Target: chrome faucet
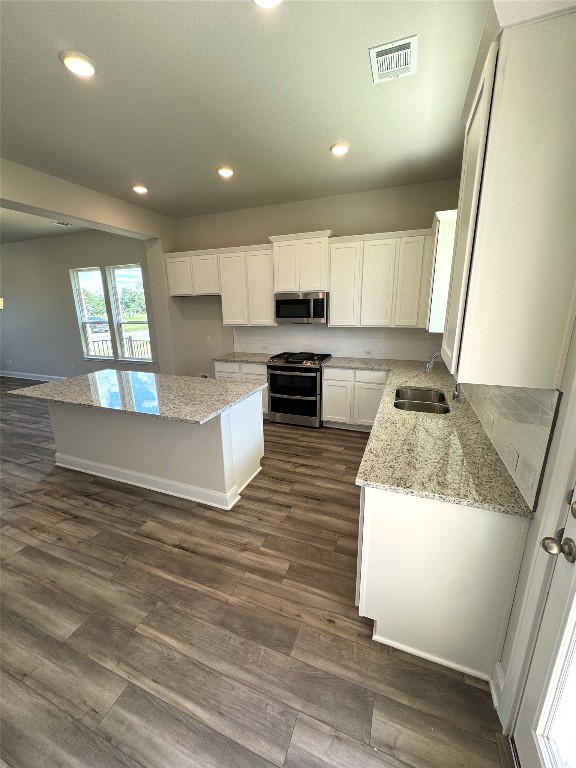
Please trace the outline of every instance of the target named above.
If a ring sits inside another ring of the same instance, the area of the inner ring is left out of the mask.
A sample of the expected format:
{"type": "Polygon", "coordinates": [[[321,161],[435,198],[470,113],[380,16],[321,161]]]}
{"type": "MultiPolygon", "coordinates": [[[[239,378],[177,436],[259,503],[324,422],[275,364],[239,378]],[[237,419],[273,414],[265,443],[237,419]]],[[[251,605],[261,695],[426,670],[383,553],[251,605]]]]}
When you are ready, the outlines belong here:
{"type": "Polygon", "coordinates": [[[431,373],[433,369],[435,361],[440,355],[440,353],[437,353],[432,356],[432,358],[427,362],[426,367],[426,372],[431,373]]]}

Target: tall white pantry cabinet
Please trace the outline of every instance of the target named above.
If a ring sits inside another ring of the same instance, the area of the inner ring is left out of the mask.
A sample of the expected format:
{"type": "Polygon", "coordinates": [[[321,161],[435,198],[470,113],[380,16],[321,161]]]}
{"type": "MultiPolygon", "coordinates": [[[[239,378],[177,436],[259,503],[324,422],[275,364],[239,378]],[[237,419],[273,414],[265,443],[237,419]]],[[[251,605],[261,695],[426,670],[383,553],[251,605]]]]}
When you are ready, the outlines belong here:
{"type": "Polygon", "coordinates": [[[559,387],[576,313],[576,231],[574,213],[576,209],[574,107],[576,95],[574,68],[558,62],[573,62],[576,48],[576,12],[572,12],[504,30],[498,51],[495,43],[488,58],[467,125],[456,230],[456,241],[442,356],[460,382],[549,389],[559,387]]]}

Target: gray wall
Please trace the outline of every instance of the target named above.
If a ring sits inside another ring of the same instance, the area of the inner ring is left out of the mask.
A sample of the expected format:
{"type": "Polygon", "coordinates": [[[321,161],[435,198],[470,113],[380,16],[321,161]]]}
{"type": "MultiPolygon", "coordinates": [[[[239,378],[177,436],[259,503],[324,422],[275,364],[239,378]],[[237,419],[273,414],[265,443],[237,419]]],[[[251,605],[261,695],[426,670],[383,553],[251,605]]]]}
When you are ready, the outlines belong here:
{"type": "Polygon", "coordinates": [[[330,229],[338,236],[423,228],[431,227],[435,211],[452,209],[457,206],[459,179],[442,181],[349,194],[180,219],[176,221],[176,250],[191,250],[228,247],[266,243],[269,236],[330,229]]]}
{"type": "MultiPolygon", "coordinates": [[[[2,328],[1,370],[43,376],[71,376],[108,367],[116,367],[114,362],[84,361],[82,346],[68,269],[135,263],[141,264],[147,290],[147,255],[144,241],[101,232],[92,231],[1,245],[0,275],[5,307],[1,314],[2,328]]],[[[133,365],[122,363],[121,367],[158,371],[158,365],[133,365]]],[[[149,318],[153,351],[155,347],[154,323],[149,301],[149,318]]]]}
{"type": "Polygon", "coordinates": [[[176,369],[176,374],[198,376],[202,373],[207,373],[210,377],[214,376],[213,358],[232,351],[234,344],[232,326],[223,326],[221,300],[219,296],[199,296],[197,297],[176,297],[169,299],[173,304],[171,313],[176,369]]]}

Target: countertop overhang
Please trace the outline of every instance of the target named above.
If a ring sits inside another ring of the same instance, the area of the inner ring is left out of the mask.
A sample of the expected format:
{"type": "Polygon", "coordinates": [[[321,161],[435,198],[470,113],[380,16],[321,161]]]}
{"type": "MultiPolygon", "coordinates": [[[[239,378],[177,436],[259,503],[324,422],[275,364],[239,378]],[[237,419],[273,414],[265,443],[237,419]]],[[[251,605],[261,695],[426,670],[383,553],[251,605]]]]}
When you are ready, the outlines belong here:
{"type": "Polygon", "coordinates": [[[37,385],[12,391],[11,394],[47,402],[66,404],[198,424],[203,424],[224,412],[243,400],[268,386],[252,382],[180,376],[112,369],[105,369],[90,374],[37,385]]]}

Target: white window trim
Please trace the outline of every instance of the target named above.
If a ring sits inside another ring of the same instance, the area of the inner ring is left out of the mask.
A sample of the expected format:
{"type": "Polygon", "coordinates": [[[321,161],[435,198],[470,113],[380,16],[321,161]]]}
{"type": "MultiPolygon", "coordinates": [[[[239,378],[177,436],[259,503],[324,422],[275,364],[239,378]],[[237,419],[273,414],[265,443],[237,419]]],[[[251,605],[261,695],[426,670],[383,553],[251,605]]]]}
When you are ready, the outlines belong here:
{"type": "MultiPolygon", "coordinates": [[[[126,362],[145,365],[154,365],[151,338],[149,342],[150,348],[150,358],[136,358],[123,356],[121,352],[124,348],[124,336],[123,325],[144,325],[150,327],[149,318],[145,321],[122,321],[116,281],[114,277],[114,270],[126,268],[139,268],[142,275],[142,281],[144,286],[144,276],[141,264],[137,263],[100,267],[90,267],[70,269],[70,274],[77,317],[83,349],[83,356],[85,360],[96,360],[120,362],[126,362]],[[90,354],[87,327],[91,323],[84,319],[81,298],[81,290],[78,278],[78,272],[93,272],[100,271],[102,282],[106,312],[106,321],[110,330],[110,342],[113,352],[113,356],[90,354]]],[[[147,317],[149,303],[145,287],[144,292],[147,317]]]]}

